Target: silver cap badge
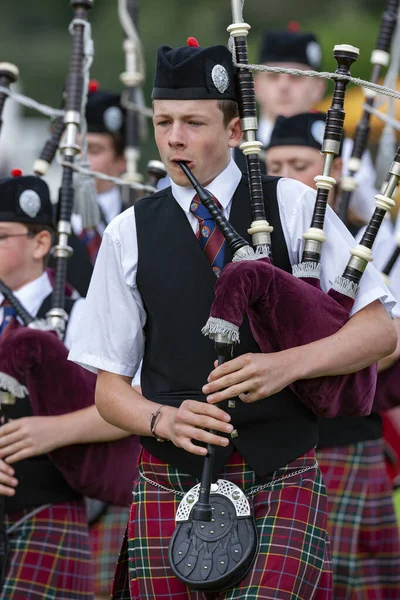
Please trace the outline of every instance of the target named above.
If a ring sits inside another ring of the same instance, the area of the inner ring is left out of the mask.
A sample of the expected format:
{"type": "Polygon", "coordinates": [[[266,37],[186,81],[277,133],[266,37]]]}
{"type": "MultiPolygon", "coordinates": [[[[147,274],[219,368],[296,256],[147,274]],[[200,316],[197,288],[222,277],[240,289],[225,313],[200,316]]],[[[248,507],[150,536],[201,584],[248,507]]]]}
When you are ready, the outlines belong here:
{"type": "Polygon", "coordinates": [[[227,90],[229,83],[229,77],[227,71],[222,65],[218,64],[213,67],[211,74],[212,80],[214,85],[218,91],[222,94],[227,90]]]}
{"type": "Polygon", "coordinates": [[[321,121],[316,121],[312,124],[311,129],[311,133],[314,139],[322,146],[323,142],[325,127],[325,122],[321,121]]]}
{"type": "Polygon", "coordinates": [[[39,212],[41,207],[41,201],[39,196],[37,192],[31,189],[27,189],[20,194],[19,200],[19,204],[22,210],[31,218],[35,218],[39,212]]]}
{"type": "Polygon", "coordinates": [[[316,41],[312,41],[307,45],[306,50],[307,61],[308,60],[311,67],[317,68],[321,61],[322,57],[322,53],[320,45],[316,41]]]}
{"type": "Polygon", "coordinates": [[[121,110],[117,106],[113,106],[106,109],[103,116],[104,123],[107,129],[112,133],[116,133],[121,129],[123,122],[123,115],[121,110]]]}

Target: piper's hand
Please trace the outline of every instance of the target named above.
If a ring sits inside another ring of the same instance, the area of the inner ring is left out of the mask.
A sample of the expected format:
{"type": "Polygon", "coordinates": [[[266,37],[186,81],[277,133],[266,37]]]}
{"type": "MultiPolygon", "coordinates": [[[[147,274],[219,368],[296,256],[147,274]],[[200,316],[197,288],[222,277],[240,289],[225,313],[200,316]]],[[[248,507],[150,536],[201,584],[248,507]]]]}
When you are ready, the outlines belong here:
{"type": "Polygon", "coordinates": [[[229,434],[233,431],[233,426],[229,422],[231,419],[230,415],[217,407],[211,406],[203,402],[192,400],[184,400],[178,409],[171,409],[169,406],[163,409],[164,414],[157,427],[157,434],[173,442],[176,446],[194,454],[202,456],[207,455],[207,449],[195,445],[192,440],[213,444],[219,446],[227,446],[230,441],[226,438],[206,431],[206,429],[213,430],[229,434]]]}
{"type": "Polygon", "coordinates": [[[203,393],[207,395],[208,404],[214,404],[230,398],[239,397],[244,403],[251,403],[274,394],[280,391],[295,380],[290,372],[289,366],[282,356],[283,352],[265,354],[246,354],[226,362],[219,366],[215,363],[216,368],[209,375],[208,382],[202,389],[203,393]]]}
{"type": "Polygon", "coordinates": [[[2,460],[0,460],[0,496],[15,496],[15,488],[18,484],[17,480],[14,476],[15,473],[13,468],[8,465],[2,460]]]}
{"type": "Polygon", "coordinates": [[[12,464],[30,457],[46,454],[58,447],[59,436],[54,421],[57,417],[41,417],[33,416],[14,420],[0,427],[0,458],[4,458],[7,464],[12,464]]]}

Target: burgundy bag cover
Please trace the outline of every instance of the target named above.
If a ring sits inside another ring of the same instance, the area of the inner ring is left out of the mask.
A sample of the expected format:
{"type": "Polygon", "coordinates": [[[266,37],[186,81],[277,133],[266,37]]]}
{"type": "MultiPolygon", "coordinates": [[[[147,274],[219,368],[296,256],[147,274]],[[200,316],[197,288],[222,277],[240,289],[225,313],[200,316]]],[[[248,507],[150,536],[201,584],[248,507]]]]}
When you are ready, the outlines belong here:
{"type": "MultiPolygon", "coordinates": [[[[211,309],[210,316],[228,321],[240,327],[244,314],[248,314],[251,329],[254,337],[263,353],[275,352],[307,344],[334,334],[345,324],[349,317],[349,311],[336,299],[318,288],[272,265],[268,258],[228,263],[225,267],[215,286],[215,299],[211,309]]],[[[322,377],[296,381],[290,387],[304,404],[320,416],[331,417],[346,415],[362,416],[370,414],[374,398],[376,385],[377,367],[376,363],[369,367],[349,375],[322,377]]]]}
{"type": "MultiPolygon", "coordinates": [[[[27,327],[18,327],[10,332],[0,343],[0,372],[10,376],[28,388],[32,411],[35,416],[54,416],[76,411],[94,405],[96,375],[66,359],[69,352],[54,332],[34,330],[27,327]]],[[[131,436],[117,441],[74,445],[53,450],[49,455],[73,489],[88,497],[92,497],[107,503],[122,506],[131,506],[133,483],[137,476],[137,459],[140,447],[139,436],[131,436]]]]}

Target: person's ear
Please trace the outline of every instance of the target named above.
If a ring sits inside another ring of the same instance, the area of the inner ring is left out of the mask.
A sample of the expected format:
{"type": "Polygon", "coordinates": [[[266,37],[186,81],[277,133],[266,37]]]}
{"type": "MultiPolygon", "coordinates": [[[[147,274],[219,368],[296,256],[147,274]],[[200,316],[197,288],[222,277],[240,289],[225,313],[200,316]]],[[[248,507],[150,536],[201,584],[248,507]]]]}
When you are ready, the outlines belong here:
{"type": "Polygon", "coordinates": [[[229,137],[229,147],[234,148],[238,146],[241,142],[243,133],[241,128],[240,119],[238,116],[230,121],[228,125],[229,137]]]}
{"type": "Polygon", "coordinates": [[[49,231],[44,230],[35,235],[34,239],[33,258],[39,260],[44,259],[50,251],[52,244],[52,237],[49,231]]]}

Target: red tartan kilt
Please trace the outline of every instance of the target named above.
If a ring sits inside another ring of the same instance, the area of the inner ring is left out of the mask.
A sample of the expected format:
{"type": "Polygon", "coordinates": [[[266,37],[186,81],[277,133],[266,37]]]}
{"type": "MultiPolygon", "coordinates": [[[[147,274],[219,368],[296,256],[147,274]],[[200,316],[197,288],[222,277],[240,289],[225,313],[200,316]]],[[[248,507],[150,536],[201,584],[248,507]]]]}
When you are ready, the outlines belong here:
{"type": "MultiPolygon", "coordinates": [[[[168,598],[175,600],[192,600],[209,599],[230,600],[244,598],[277,598],[287,600],[297,597],[302,599],[327,600],[331,599],[331,584],[330,561],[325,527],[326,517],[326,496],[318,468],[312,468],[301,474],[296,474],[252,496],[253,508],[260,539],[259,553],[249,575],[235,588],[220,594],[207,594],[191,591],[173,575],[168,563],[168,544],[175,527],[175,513],[181,497],[155,486],[141,478],[137,481],[128,527],[128,537],[122,550],[114,584],[113,600],[168,598]],[[130,596],[126,590],[129,580],[130,596]]],[[[234,453],[219,476],[235,483],[247,492],[259,485],[315,465],[315,452],[311,451],[275,473],[269,478],[257,478],[238,453],[234,453]]],[[[179,492],[185,492],[198,482],[193,477],[179,473],[176,469],[163,463],[143,449],[140,460],[140,472],[151,481],[179,492]]]]}
{"type": "Polygon", "coordinates": [[[108,596],[111,592],[115,569],[127,526],[129,513],[129,508],[108,506],[105,514],[95,523],[89,529],[89,535],[93,561],[94,573],[94,585],[96,594],[108,596]]]}
{"type": "Polygon", "coordinates": [[[333,569],[334,595],[335,600],[400,600],[400,552],[399,531],[394,509],[392,486],[385,468],[382,440],[373,440],[348,446],[322,449],[317,453],[321,471],[327,488],[329,509],[328,520],[328,530],[331,546],[333,569]]]}
{"type": "MultiPolygon", "coordinates": [[[[9,533],[9,544],[8,567],[6,578],[0,598],[4,600],[93,600],[93,589],[92,566],[89,544],[86,510],[83,501],[57,504],[45,507],[33,516],[28,518],[9,533]]],[[[7,530],[20,520],[28,515],[31,511],[27,510],[6,515],[7,530]]]]}

